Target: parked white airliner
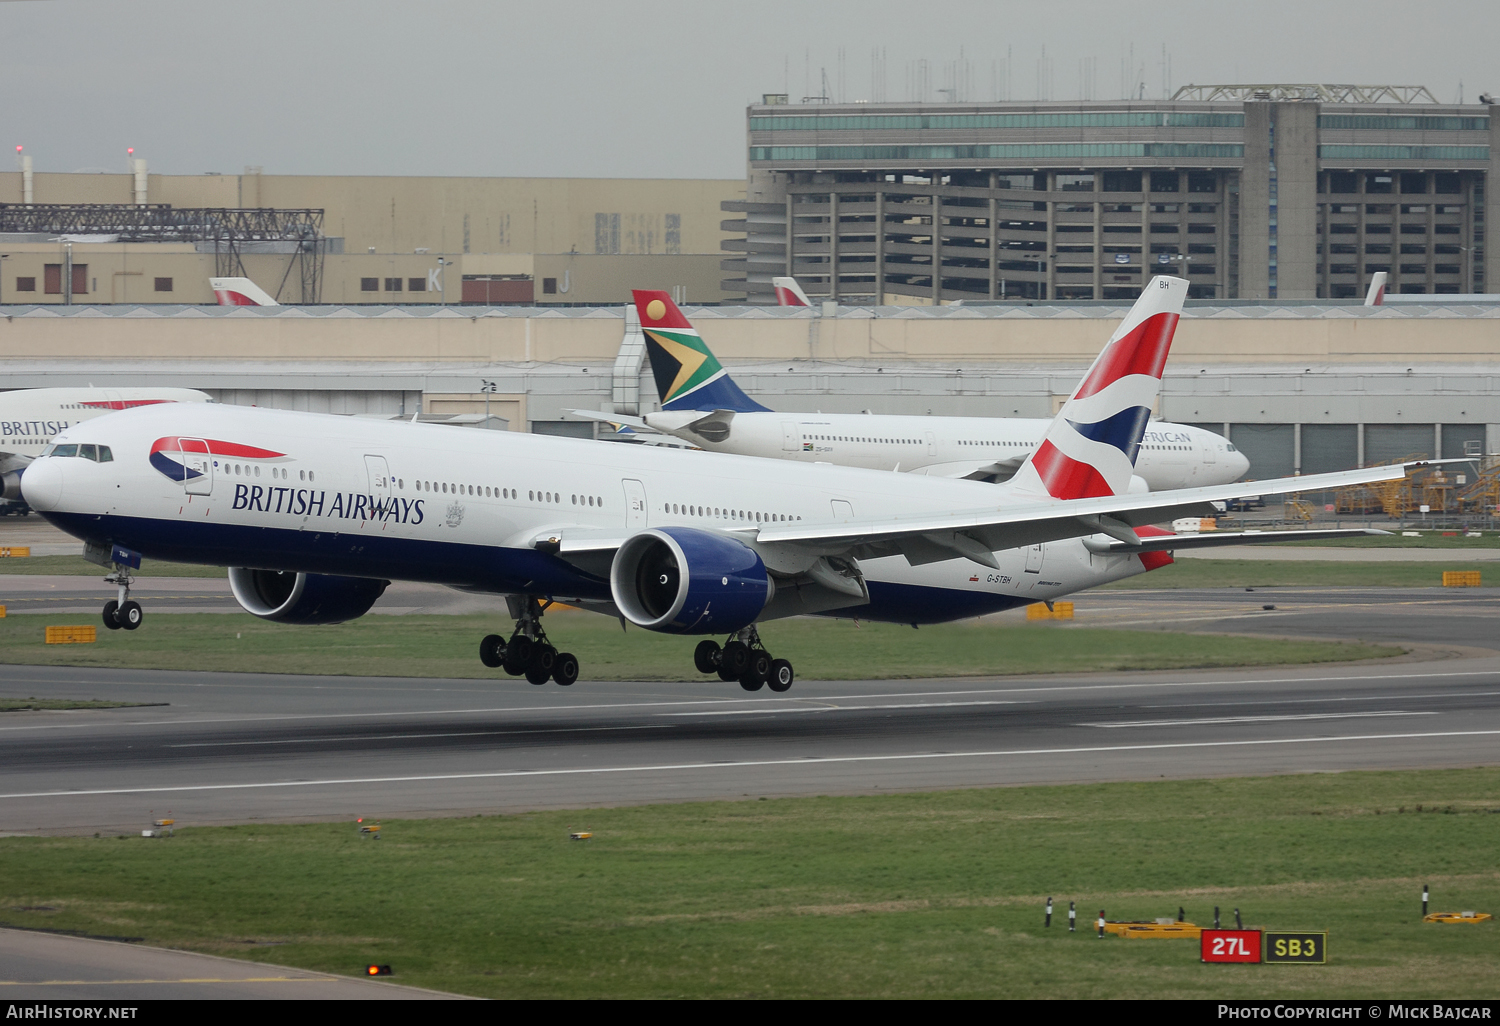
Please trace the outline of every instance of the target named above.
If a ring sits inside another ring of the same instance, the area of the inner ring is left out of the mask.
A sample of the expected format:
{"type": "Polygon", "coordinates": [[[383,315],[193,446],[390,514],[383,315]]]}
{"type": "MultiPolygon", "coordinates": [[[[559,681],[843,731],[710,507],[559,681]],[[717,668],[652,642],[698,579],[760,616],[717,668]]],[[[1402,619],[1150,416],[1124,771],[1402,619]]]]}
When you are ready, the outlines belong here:
{"type": "MultiPolygon", "coordinates": [[[[1042,441],[1052,421],[1022,418],[776,413],[750,398],[732,379],[667,292],[640,290],[633,293],[662,407],[639,419],[576,409],[575,415],[669,434],[711,451],[995,482],[1008,480],[1042,441]]],[[[1152,420],[1141,437],[1130,490],[1140,492],[1230,483],[1249,470],[1249,461],[1223,436],[1195,427],[1152,420]]]]}
{"type": "Polygon", "coordinates": [[[18,389],[0,393],[0,480],[3,484],[0,496],[8,500],[20,499],[20,477],[26,466],[50,444],[56,434],[76,424],[116,411],[163,403],[203,403],[212,401],[210,396],[198,390],[179,388],[123,388],[63,387],[56,388],[18,389]]]}
{"type": "Polygon", "coordinates": [[[228,566],[234,595],[249,613],[285,623],[337,623],[367,613],[391,580],[425,581],[509,596],[517,625],[510,639],[491,634],[480,643],[480,659],[537,683],[577,679],[577,660],[550,645],[539,621],[546,602],[566,600],[660,633],[725,636],[698,644],[695,665],[751,690],[790,688],[794,668],[769,654],[756,631],[761,622],[806,612],[916,624],[952,620],[1053,598],[1170,563],[1169,549],[1247,540],[1229,534],[1180,538],[1144,525],[1212,512],[1211,502],[1254,492],[1325,488],[1399,478],[1401,466],[1139,496],[1124,494],[1186,292],[1186,280],[1161,276],[1151,282],[1019,472],[1003,485],[507,432],[457,432],[437,426],[206,404],[139,408],[68,429],[26,472],[24,496],[48,520],[85,541],[85,554],[112,569],[118,597],[105,607],[105,626],[137,628],[142,609],[129,598],[130,570],[143,557],[228,566]]]}

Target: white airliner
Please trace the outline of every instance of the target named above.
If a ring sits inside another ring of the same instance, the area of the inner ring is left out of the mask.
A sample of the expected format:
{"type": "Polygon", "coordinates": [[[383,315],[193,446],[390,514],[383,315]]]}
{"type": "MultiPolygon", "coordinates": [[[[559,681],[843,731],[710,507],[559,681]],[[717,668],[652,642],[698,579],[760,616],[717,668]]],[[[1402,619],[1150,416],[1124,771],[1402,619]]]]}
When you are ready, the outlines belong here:
{"type": "Polygon", "coordinates": [[[206,393],[194,389],[172,388],[126,388],[110,389],[89,387],[20,389],[0,393],[0,480],[3,484],[3,499],[20,499],[20,474],[52,441],[55,435],[71,426],[111,412],[162,403],[203,403],[213,401],[206,393]]]}
{"type": "Polygon", "coordinates": [[[1246,494],[1327,488],[1400,478],[1403,466],[1141,495],[1124,494],[1186,291],[1185,279],[1155,277],[1021,469],[1004,485],[508,432],[457,432],[438,426],[207,404],[161,406],[127,411],[64,431],[24,476],[24,496],[49,521],[85,541],[85,555],[112,569],[118,597],[105,607],[105,626],[136,628],[143,614],[129,595],[130,571],[144,557],[229,566],[233,592],[245,610],[269,620],[301,624],[338,623],[367,613],[391,580],[423,581],[508,596],[516,627],[509,640],[492,634],[480,643],[480,660],[537,683],[571,684],[578,674],[577,660],[551,646],[539,622],[547,603],[564,600],[661,633],[725,637],[698,643],[694,665],[750,690],[790,688],[795,671],[760,642],[758,622],[808,613],[915,624],[946,621],[1044,601],[1170,563],[1170,550],[1318,532],[1179,537],[1145,525],[1213,512],[1212,502],[1246,494]]]}
{"type": "MultiPolygon", "coordinates": [[[[971,417],[777,413],[756,402],[740,389],[666,292],[639,290],[633,293],[663,409],[636,418],[576,410],[576,416],[662,432],[711,451],[995,482],[1008,480],[1041,442],[1052,421],[1043,419],[971,417]]],[[[1249,462],[1225,437],[1197,427],[1157,421],[1145,424],[1130,490],[1139,492],[1228,483],[1239,479],[1249,468],[1249,462]]]]}
{"type": "Polygon", "coordinates": [[[280,306],[277,301],[248,278],[243,277],[210,278],[210,284],[219,306],[280,306]]]}
{"type": "Polygon", "coordinates": [[[804,291],[794,277],[773,277],[772,282],[778,305],[796,307],[811,307],[811,302],[804,291]]]}

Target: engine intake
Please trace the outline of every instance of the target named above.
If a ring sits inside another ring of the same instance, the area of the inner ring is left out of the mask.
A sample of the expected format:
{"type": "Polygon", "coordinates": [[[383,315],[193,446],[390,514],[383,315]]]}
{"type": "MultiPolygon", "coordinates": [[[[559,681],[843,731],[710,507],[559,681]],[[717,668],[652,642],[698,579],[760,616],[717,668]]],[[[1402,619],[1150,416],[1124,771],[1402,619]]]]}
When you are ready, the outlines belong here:
{"type": "Polygon", "coordinates": [[[229,568],[229,578],[233,594],[241,606],[252,615],[275,622],[304,625],[333,624],[355,619],[365,614],[381,596],[390,582],[384,580],[243,568],[229,568]]]}
{"type": "Polygon", "coordinates": [[[648,529],[629,538],[617,551],[611,569],[611,591],[616,606],[630,622],[649,630],[678,634],[712,634],[733,632],[751,624],[775,595],[775,587],[759,555],[744,543],[717,533],[690,528],[648,529]]]}

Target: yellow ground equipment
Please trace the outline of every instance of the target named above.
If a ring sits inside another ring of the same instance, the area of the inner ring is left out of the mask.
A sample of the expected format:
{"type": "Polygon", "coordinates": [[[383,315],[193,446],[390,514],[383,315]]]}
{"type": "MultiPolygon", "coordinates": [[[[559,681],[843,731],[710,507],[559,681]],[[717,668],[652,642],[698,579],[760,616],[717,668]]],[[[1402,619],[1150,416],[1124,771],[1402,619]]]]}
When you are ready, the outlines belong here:
{"type": "Polygon", "coordinates": [[[1491,914],[1471,911],[1451,912],[1432,913],[1423,917],[1423,922],[1451,924],[1476,923],[1488,921],[1493,918],[1491,914]]]}
{"type": "Polygon", "coordinates": [[[45,631],[45,644],[65,644],[92,643],[96,642],[96,628],[91,625],[81,625],[77,626],[46,626],[45,631]]]}
{"type": "Polygon", "coordinates": [[[1153,921],[1105,921],[1104,932],[1127,938],[1146,939],[1199,939],[1203,928],[1191,923],[1165,918],[1159,918],[1153,921]]]}
{"type": "Polygon", "coordinates": [[[1053,602],[1050,609],[1046,603],[1036,603],[1027,606],[1027,620],[1072,620],[1074,616],[1074,603],[1065,601],[1053,602]]]}

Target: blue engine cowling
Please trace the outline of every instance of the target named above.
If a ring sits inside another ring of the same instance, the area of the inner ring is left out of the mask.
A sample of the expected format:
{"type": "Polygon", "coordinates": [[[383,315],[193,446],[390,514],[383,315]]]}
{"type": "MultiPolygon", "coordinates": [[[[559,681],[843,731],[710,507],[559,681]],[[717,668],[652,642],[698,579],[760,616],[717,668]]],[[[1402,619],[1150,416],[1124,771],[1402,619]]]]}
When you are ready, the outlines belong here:
{"type": "Polygon", "coordinates": [[[718,634],[734,632],[752,623],[774,595],[775,588],[758,553],[738,540],[712,532],[690,528],[649,529],[632,536],[618,549],[611,567],[611,591],[616,606],[631,623],[655,631],[678,634],[718,634]]]}
{"type": "Polygon", "coordinates": [[[244,568],[229,568],[229,578],[234,597],[246,611],[258,617],[276,622],[303,625],[333,624],[355,619],[365,614],[381,596],[390,582],[384,580],[244,568]]]}

